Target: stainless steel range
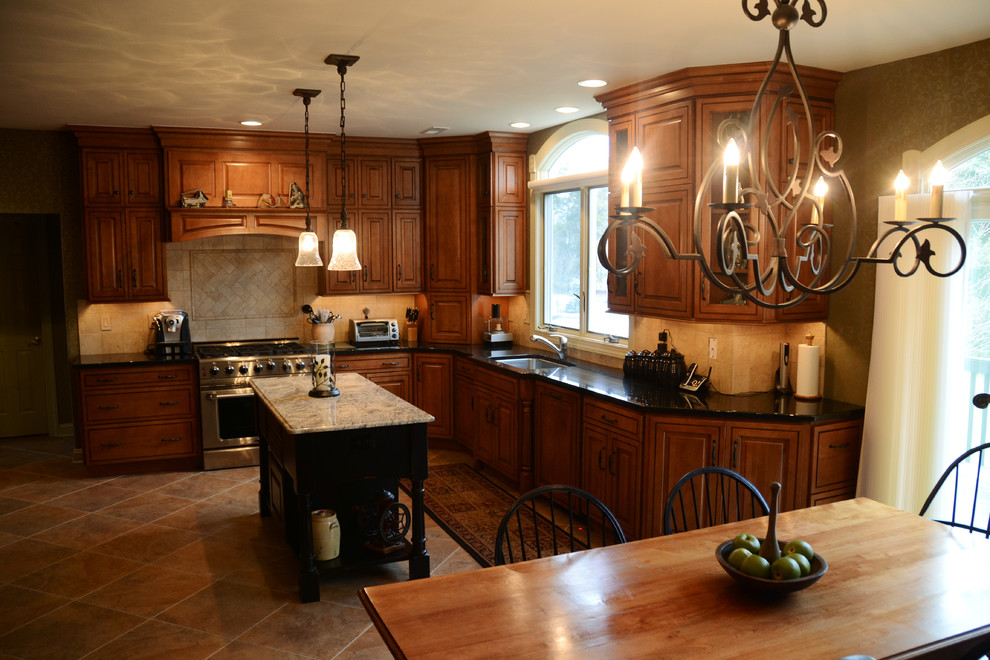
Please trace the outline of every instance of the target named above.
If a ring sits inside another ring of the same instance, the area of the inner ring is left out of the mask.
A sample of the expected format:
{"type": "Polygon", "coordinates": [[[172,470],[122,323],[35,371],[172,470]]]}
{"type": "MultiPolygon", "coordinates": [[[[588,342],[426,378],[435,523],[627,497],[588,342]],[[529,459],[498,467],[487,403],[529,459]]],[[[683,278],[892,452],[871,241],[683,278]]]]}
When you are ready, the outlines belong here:
{"type": "Polygon", "coordinates": [[[293,339],[196,344],[194,349],[200,368],[202,430],[205,470],[227,468],[259,465],[259,443],[254,414],[255,395],[249,384],[252,379],[307,373],[311,362],[307,347],[293,339]]]}

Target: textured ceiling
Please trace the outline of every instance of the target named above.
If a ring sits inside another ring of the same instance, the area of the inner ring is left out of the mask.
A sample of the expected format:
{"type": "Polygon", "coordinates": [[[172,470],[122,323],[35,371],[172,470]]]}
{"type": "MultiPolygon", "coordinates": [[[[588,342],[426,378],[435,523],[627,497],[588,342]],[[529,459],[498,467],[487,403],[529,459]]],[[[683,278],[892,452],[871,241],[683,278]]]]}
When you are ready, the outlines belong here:
{"type": "MultiPolygon", "coordinates": [[[[311,130],[336,134],[339,120],[339,80],[334,69],[322,62],[329,53],[351,53],[362,57],[347,75],[348,133],[369,136],[414,137],[429,126],[449,126],[448,136],[509,129],[510,121],[528,121],[535,130],[601,111],[592,91],[575,85],[582,78],[604,78],[611,89],[683,67],[772,59],[777,34],[767,18],[758,24],[745,18],[739,0],[526,0],[364,0],[345,2],[337,0],[0,0],[0,128],[55,129],[70,124],[239,128],[240,119],[260,119],[264,130],[302,130],[302,101],[290,94],[295,87],[323,89],[311,107],[311,130]],[[553,109],[564,104],[579,107],[580,113],[564,117],[553,109]]],[[[990,0],[828,0],[828,17],[820,29],[800,22],[792,38],[795,59],[802,64],[847,71],[977,41],[990,36],[990,0]]]]}

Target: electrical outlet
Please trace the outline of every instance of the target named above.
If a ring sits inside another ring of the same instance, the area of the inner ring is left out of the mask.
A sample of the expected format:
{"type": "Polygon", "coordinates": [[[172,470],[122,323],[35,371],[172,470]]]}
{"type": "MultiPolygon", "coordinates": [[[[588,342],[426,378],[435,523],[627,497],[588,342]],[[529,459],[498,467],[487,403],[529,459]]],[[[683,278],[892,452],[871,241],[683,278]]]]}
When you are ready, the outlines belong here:
{"type": "Polygon", "coordinates": [[[100,325],[101,331],[112,331],[111,321],[111,317],[108,315],[101,315],[101,323],[100,325]]]}
{"type": "Polygon", "coordinates": [[[718,342],[716,338],[709,338],[708,343],[708,355],[710,359],[717,359],[718,349],[718,342]]]}

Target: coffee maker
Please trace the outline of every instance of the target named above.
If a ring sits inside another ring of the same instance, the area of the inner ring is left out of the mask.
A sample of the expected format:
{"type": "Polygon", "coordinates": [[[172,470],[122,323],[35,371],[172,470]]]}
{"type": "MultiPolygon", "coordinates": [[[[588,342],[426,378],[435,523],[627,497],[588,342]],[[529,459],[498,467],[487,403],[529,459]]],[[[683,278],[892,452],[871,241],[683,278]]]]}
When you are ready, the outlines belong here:
{"type": "Polygon", "coordinates": [[[152,318],[152,328],[155,334],[155,350],[158,358],[168,358],[191,357],[192,349],[188,316],[183,310],[170,309],[161,311],[152,318]]]}

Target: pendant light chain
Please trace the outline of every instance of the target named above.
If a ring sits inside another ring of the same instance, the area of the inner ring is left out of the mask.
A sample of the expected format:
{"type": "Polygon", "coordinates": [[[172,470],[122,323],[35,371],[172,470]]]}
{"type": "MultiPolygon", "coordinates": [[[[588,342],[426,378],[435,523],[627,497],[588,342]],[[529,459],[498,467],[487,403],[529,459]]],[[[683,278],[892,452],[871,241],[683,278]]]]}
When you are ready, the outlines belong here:
{"type": "Polygon", "coordinates": [[[305,164],[305,183],[306,187],[305,192],[306,216],[305,225],[307,233],[311,231],[310,202],[310,172],[309,149],[309,113],[310,97],[304,98],[305,117],[304,122],[304,142],[305,164]]]}
{"type": "Polygon", "coordinates": [[[346,67],[339,68],[340,74],[340,121],[339,125],[340,129],[341,149],[341,177],[342,183],[341,216],[342,228],[348,228],[346,205],[347,193],[346,141],[345,124],[345,112],[346,108],[345,93],[346,88],[345,79],[345,75],[346,67]]]}

